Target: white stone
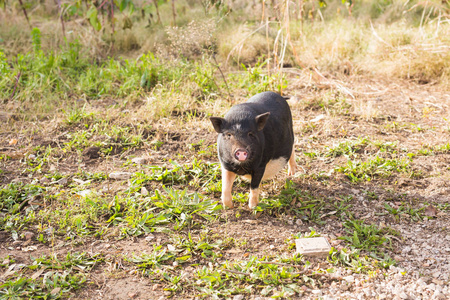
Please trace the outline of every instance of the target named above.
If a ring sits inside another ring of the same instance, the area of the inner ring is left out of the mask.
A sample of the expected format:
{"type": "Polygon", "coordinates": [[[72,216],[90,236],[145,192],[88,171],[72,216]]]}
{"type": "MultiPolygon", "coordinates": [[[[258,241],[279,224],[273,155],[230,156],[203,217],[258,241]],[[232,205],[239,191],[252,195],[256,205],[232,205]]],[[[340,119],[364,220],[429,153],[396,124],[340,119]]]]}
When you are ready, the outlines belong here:
{"type": "Polygon", "coordinates": [[[148,191],[145,187],[141,187],[141,195],[146,196],[150,193],[148,191]]]}
{"type": "Polygon", "coordinates": [[[355,279],[353,275],[351,275],[343,277],[343,281],[344,280],[347,282],[351,283],[355,281],[355,279]]]}
{"type": "Polygon", "coordinates": [[[130,178],[132,174],[129,172],[114,172],[109,174],[109,178],[117,180],[125,180],[130,178]]]}
{"type": "Polygon", "coordinates": [[[295,240],[296,244],[297,253],[305,255],[314,256],[327,256],[329,252],[331,249],[331,247],[328,241],[323,237],[318,237],[314,238],[305,238],[297,239],[295,240]]]}
{"type": "Polygon", "coordinates": [[[147,163],[147,159],[143,157],[136,157],[131,160],[131,161],[136,164],[141,165],[145,164],[147,163]]]}

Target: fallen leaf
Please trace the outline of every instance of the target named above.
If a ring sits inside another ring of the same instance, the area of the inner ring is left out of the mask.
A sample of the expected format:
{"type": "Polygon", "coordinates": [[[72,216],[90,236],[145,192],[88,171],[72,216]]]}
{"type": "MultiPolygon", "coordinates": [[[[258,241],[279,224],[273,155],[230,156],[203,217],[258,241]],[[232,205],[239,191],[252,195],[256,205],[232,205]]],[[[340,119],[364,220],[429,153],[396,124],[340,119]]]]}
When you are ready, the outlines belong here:
{"type": "Polygon", "coordinates": [[[321,114],[322,115],[318,115],[318,116],[311,120],[309,121],[312,122],[314,123],[319,121],[325,118],[325,115],[321,114]]]}
{"type": "Polygon", "coordinates": [[[10,146],[15,145],[19,142],[18,141],[17,139],[12,139],[9,141],[9,145],[12,145],[10,146]]]}
{"type": "Polygon", "coordinates": [[[242,252],[242,250],[238,249],[230,249],[225,251],[228,253],[233,254],[237,254],[242,252]]]}
{"type": "Polygon", "coordinates": [[[25,247],[21,249],[23,252],[31,252],[37,250],[37,246],[27,246],[29,247],[25,247]]]}
{"type": "Polygon", "coordinates": [[[425,216],[431,217],[435,217],[437,214],[437,210],[434,206],[430,204],[425,210],[424,215],[425,213],[425,216]]]}
{"type": "Polygon", "coordinates": [[[32,280],[35,280],[40,277],[45,270],[45,268],[43,268],[33,274],[31,277],[32,280]]]}
{"type": "Polygon", "coordinates": [[[58,294],[61,290],[61,288],[59,287],[54,288],[51,292],[51,294],[58,294]]]}

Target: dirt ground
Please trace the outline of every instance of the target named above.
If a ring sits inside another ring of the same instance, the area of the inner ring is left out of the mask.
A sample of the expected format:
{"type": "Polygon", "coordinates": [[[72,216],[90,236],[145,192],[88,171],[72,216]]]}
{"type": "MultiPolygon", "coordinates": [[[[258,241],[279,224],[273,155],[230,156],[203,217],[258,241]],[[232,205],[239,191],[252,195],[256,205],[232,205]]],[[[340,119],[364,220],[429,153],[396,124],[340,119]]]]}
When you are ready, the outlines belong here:
{"type": "MultiPolygon", "coordinates": [[[[406,153],[415,153],[450,142],[450,94],[431,84],[421,85],[409,81],[347,77],[343,81],[333,80],[310,83],[306,75],[292,76],[286,90],[294,117],[295,145],[298,167],[297,174],[291,178],[295,188],[318,198],[335,199],[351,196],[348,210],[356,218],[383,228],[390,227],[400,233],[392,238],[392,250],[385,250],[397,262],[396,266],[372,276],[352,272],[344,267],[340,268],[341,275],[328,280],[318,289],[305,287],[303,295],[291,298],[384,299],[449,299],[450,249],[450,151],[433,151],[426,155],[417,155],[411,160],[410,173],[394,172],[391,176],[353,182],[343,173],[335,170],[348,160],[344,155],[334,157],[321,155],[342,142],[366,138],[371,141],[391,142],[396,151],[380,153],[386,158],[407,157],[406,153]],[[422,218],[414,218],[405,211],[396,215],[387,213],[385,203],[396,209],[405,203],[415,209],[421,209],[422,218]],[[420,277],[427,288],[423,293],[413,284],[418,284],[420,277]],[[317,99],[334,99],[333,104],[319,105],[317,99]],[[398,282],[399,286],[389,289],[390,282],[398,282]],[[438,292],[428,287],[440,287],[438,292]],[[356,280],[348,279],[351,274],[356,280]]],[[[141,275],[134,265],[122,259],[127,255],[145,253],[157,245],[165,246],[169,243],[167,234],[160,232],[118,240],[114,235],[100,239],[85,236],[74,242],[58,238],[52,245],[23,239],[14,241],[9,232],[1,231],[0,236],[0,257],[14,257],[17,263],[30,263],[30,256],[56,253],[59,257],[71,252],[101,253],[106,259],[90,272],[86,285],[71,294],[70,299],[164,299],[170,297],[177,299],[191,298],[190,293],[176,294],[164,290],[166,282],[157,282],[141,275]]],[[[346,245],[338,238],[346,233],[343,223],[330,209],[320,211],[320,223],[299,217],[293,212],[252,214],[241,202],[236,209],[222,211],[217,221],[208,224],[209,234],[245,241],[242,245],[224,250],[219,262],[242,260],[251,254],[258,257],[293,256],[294,250],[287,242],[294,234],[309,232],[311,227],[329,240],[332,246],[338,248],[346,245]]],[[[139,170],[139,166],[123,166],[128,156],[147,157],[147,164],[162,165],[178,153],[183,153],[189,161],[197,152],[189,146],[203,139],[203,146],[215,145],[216,134],[206,120],[200,117],[180,128],[170,119],[159,121],[154,132],[147,133],[146,139],[164,139],[164,144],[157,150],[149,148],[132,149],[106,157],[89,154],[89,150],[80,157],[76,152],[61,159],[57,166],[59,173],[72,174],[81,170],[107,173],[123,170],[134,172],[139,170]]],[[[13,158],[2,162],[0,181],[3,186],[12,182],[30,182],[34,179],[22,174],[22,159],[36,145],[57,145],[65,142],[64,131],[69,129],[45,123],[31,125],[46,129],[27,136],[16,120],[14,128],[2,129],[0,151],[13,158]],[[19,134],[23,148],[19,148],[7,143],[19,134]]],[[[283,190],[287,177],[285,170],[274,179],[263,184],[262,197],[277,195],[283,190]]],[[[111,195],[127,187],[129,182],[108,180],[97,185],[97,190],[107,186],[111,195]]],[[[202,266],[208,266],[208,261],[198,257],[198,262],[183,266],[184,276],[193,276],[202,266]]],[[[373,156],[378,150],[367,144],[356,155],[354,160],[363,160],[373,156]]],[[[325,259],[311,258],[313,268],[327,268],[333,266],[325,259]]],[[[264,299],[259,294],[246,295],[234,299],[264,299]]],[[[204,156],[203,160],[218,161],[213,152],[204,156]]],[[[233,192],[247,192],[247,187],[239,185],[233,192]]],[[[49,165],[40,177],[51,170],[49,165]]],[[[211,196],[219,200],[219,194],[215,193],[211,196]]],[[[198,233],[202,229],[193,229],[193,234],[198,233]]]]}

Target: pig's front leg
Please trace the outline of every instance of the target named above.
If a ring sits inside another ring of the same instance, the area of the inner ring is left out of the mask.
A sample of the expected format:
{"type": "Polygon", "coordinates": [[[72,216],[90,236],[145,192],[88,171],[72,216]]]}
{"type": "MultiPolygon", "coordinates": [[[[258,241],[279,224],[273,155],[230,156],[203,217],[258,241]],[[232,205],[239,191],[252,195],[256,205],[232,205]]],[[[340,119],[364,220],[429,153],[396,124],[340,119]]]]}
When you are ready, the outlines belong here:
{"type": "Polygon", "coordinates": [[[264,168],[260,168],[258,169],[252,174],[250,187],[251,187],[250,191],[249,200],[249,208],[253,208],[257,206],[259,202],[259,192],[260,194],[259,187],[265,171],[265,166],[264,168]]]}
{"type": "Polygon", "coordinates": [[[292,152],[290,158],[288,162],[288,175],[291,176],[295,175],[296,171],[295,151],[294,147],[293,146],[292,152]]]}
{"type": "Polygon", "coordinates": [[[222,165],[222,202],[224,206],[224,207],[233,208],[232,197],[232,189],[233,183],[236,177],[236,173],[226,170],[222,165]]]}

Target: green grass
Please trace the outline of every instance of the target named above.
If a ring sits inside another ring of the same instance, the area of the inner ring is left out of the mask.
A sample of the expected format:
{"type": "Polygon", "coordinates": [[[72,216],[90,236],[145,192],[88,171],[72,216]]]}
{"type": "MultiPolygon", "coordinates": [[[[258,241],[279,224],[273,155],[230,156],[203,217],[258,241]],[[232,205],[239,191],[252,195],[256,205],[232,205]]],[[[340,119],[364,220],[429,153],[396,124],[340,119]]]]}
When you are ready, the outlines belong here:
{"type": "Polygon", "coordinates": [[[387,159],[377,156],[375,158],[365,161],[365,162],[348,160],[346,165],[340,166],[335,170],[344,174],[353,182],[358,182],[363,180],[367,181],[371,181],[375,178],[387,178],[391,177],[394,173],[401,173],[410,174],[410,176],[418,176],[410,169],[410,160],[405,158],[395,159],[387,159]]]}
{"type": "Polygon", "coordinates": [[[74,252],[61,259],[56,256],[45,256],[34,258],[32,256],[32,263],[21,268],[14,268],[13,261],[9,261],[10,269],[18,271],[7,273],[9,274],[0,286],[0,297],[3,299],[22,299],[26,298],[35,299],[56,299],[68,297],[70,293],[86,285],[86,277],[85,273],[91,270],[104,260],[100,254],[90,255],[83,253],[78,253],[74,252]]]}
{"type": "Polygon", "coordinates": [[[370,225],[364,224],[364,221],[356,220],[349,220],[343,224],[348,235],[341,237],[341,238],[349,243],[352,248],[361,249],[366,251],[370,253],[378,254],[383,253],[383,250],[391,248],[391,240],[388,236],[389,231],[385,229],[380,229],[375,225],[370,225]]]}
{"type": "Polygon", "coordinates": [[[397,207],[393,207],[388,203],[384,203],[384,207],[387,212],[391,215],[393,215],[396,220],[399,221],[401,217],[405,217],[409,218],[414,221],[421,221],[424,217],[424,213],[425,207],[419,208],[413,208],[410,204],[404,203],[397,207]]]}

